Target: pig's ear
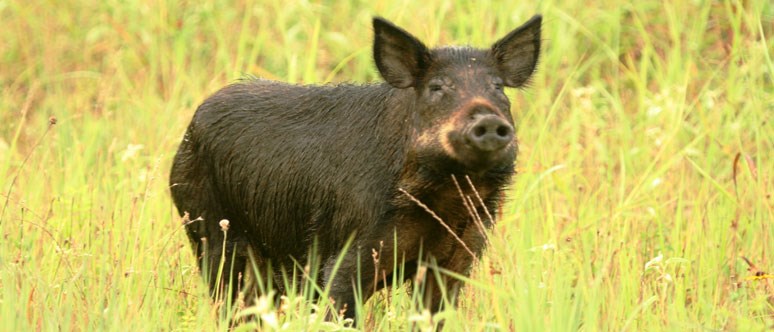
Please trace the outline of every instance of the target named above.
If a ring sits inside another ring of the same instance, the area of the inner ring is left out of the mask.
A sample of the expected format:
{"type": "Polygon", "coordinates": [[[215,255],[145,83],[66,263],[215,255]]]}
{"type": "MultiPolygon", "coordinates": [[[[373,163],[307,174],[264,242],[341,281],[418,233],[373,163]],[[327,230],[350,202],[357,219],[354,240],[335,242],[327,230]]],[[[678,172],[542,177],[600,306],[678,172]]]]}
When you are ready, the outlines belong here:
{"type": "Polygon", "coordinates": [[[539,57],[541,41],[540,37],[541,33],[541,24],[542,18],[540,15],[536,15],[527,22],[509,33],[493,45],[491,49],[491,53],[497,64],[498,68],[506,86],[517,87],[524,85],[530,77],[535,69],[539,57]]]}
{"type": "Polygon", "coordinates": [[[409,33],[381,17],[374,17],[373,26],[375,35],[373,49],[374,60],[381,75],[389,84],[397,88],[406,88],[416,86],[417,82],[422,78],[430,63],[431,59],[429,51],[425,45],[409,33]]]}

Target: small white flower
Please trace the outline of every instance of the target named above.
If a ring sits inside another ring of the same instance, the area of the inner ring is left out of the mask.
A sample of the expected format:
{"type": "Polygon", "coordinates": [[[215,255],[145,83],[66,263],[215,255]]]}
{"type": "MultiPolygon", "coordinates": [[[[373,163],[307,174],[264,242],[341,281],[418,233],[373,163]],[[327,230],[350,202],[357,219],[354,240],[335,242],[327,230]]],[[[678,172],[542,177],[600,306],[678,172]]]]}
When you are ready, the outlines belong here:
{"type": "Polygon", "coordinates": [[[650,117],[654,117],[661,113],[663,111],[661,107],[657,106],[651,106],[647,111],[647,116],[650,117]]]}
{"type": "Polygon", "coordinates": [[[409,322],[429,322],[432,318],[431,314],[430,314],[429,310],[423,310],[421,314],[412,314],[408,319],[409,322]]]}
{"type": "Polygon", "coordinates": [[[220,226],[223,231],[228,231],[229,227],[229,220],[225,219],[222,219],[219,223],[220,226]]]}
{"type": "Polygon", "coordinates": [[[271,300],[268,296],[264,295],[258,298],[255,305],[255,308],[257,312],[263,314],[269,312],[271,309],[271,300]]]}
{"type": "Polygon", "coordinates": [[[145,146],[141,144],[129,144],[126,149],[123,153],[121,157],[121,161],[124,162],[135,157],[136,156],[138,151],[142,150],[145,146]]]}
{"type": "Polygon", "coordinates": [[[649,215],[653,217],[657,216],[656,215],[656,210],[652,207],[647,207],[646,210],[649,215]]]}
{"type": "Polygon", "coordinates": [[[278,319],[277,316],[276,312],[270,312],[259,315],[264,323],[268,326],[274,329],[279,329],[278,319]]]}
{"type": "Polygon", "coordinates": [[[141,169],[137,177],[140,182],[144,182],[146,181],[148,177],[148,173],[146,169],[141,169]]]}
{"type": "Polygon", "coordinates": [[[645,263],[644,269],[647,270],[651,268],[652,267],[656,269],[658,269],[663,259],[663,255],[660,251],[658,255],[649,261],[645,263]]]}
{"type": "Polygon", "coordinates": [[[555,245],[551,243],[547,243],[540,246],[533,247],[529,249],[529,251],[534,252],[539,251],[537,250],[547,251],[552,250],[556,250],[556,245],[555,245]]]}

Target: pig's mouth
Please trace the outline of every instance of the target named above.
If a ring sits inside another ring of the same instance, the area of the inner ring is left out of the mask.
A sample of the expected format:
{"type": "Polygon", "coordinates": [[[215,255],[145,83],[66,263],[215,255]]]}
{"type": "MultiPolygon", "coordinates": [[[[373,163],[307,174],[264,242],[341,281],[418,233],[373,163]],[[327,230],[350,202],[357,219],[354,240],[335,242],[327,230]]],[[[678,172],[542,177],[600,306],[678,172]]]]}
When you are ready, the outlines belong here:
{"type": "Polygon", "coordinates": [[[454,156],[456,160],[464,166],[467,170],[479,173],[513,164],[516,158],[517,152],[517,144],[515,138],[511,135],[506,142],[501,142],[493,143],[490,141],[476,141],[474,136],[477,134],[465,130],[456,132],[450,132],[448,139],[455,152],[454,156]]]}

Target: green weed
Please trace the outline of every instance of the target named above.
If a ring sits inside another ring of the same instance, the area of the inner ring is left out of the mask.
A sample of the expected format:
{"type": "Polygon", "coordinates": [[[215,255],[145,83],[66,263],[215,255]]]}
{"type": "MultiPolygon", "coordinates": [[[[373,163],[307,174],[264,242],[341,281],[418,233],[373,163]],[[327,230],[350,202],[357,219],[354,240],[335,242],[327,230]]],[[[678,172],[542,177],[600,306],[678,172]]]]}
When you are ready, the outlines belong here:
{"type": "MultiPolygon", "coordinates": [[[[468,281],[458,308],[432,315],[414,307],[411,293],[398,285],[369,302],[361,325],[375,330],[427,330],[441,317],[451,331],[686,330],[762,331],[774,327],[774,212],[772,205],[774,74],[774,7],[770,1],[567,1],[517,2],[447,0],[407,1],[102,1],[0,1],[0,319],[3,330],[137,330],[226,330],[237,311],[222,317],[208,295],[169,195],[167,180],[171,159],[196,106],[220,87],[249,75],[298,83],[365,82],[380,80],[371,59],[371,16],[386,16],[431,45],[464,44],[485,47],[536,13],[544,14],[544,50],[536,76],[526,90],[510,91],[520,142],[519,171],[490,239],[491,246],[468,281]]],[[[235,329],[337,330],[342,322],[326,322],[318,309],[328,305],[304,300],[309,294],[290,294],[276,303],[263,298],[245,312],[263,318],[235,329]]]]}

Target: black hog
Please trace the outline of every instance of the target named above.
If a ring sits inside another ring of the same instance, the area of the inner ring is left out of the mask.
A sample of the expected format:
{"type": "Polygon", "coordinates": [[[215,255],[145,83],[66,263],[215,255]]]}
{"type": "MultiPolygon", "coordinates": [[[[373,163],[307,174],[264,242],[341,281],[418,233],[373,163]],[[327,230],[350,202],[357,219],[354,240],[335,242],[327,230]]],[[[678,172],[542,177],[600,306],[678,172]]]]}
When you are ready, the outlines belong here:
{"type": "MultiPolygon", "coordinates": [[[[402,264],[408,281],[429,267],[466,275],[485,245],[484,227],[491,227],[493,221],[484,216],[483,227],[478,226],[461,197],[455,178],[466,196],[476,197],[466,175],[481,197],[468,202],[478,214],[497,210],[505,187],[513,174],[517,150],[510,104],[503,87],[522,87],[535,70],[540,48],[541,16],[536,16],[486,49],[447,47],[430,49],[410,34],[382,18],[373,18],[375,63],[386,84],[302,86],[264,80],[242,81],[223,88],[198,107],[175,157],[171,172],[171,194],[181,215],[189,216],[186,230],[212,293],[234,297],[245,287],[243,274],[259,271],[258,277],[283,291],[282,275],[290,276],[293,269],[313,260],[319,262],[319,284],[331,287],[329,295],[348,318],[355,316],[356,295],[366,299],[391,277],[394,264],[402,264]],[[226,233],[219,224],[224,219],[229,221],[226,233]],[[374,250],[380,254],[375,268],[374,250]]],[[[423,273],[424,304],[432,311],[438,311],[444,296],[453,303],[460,282],[444,273],[423,273]]]]}

